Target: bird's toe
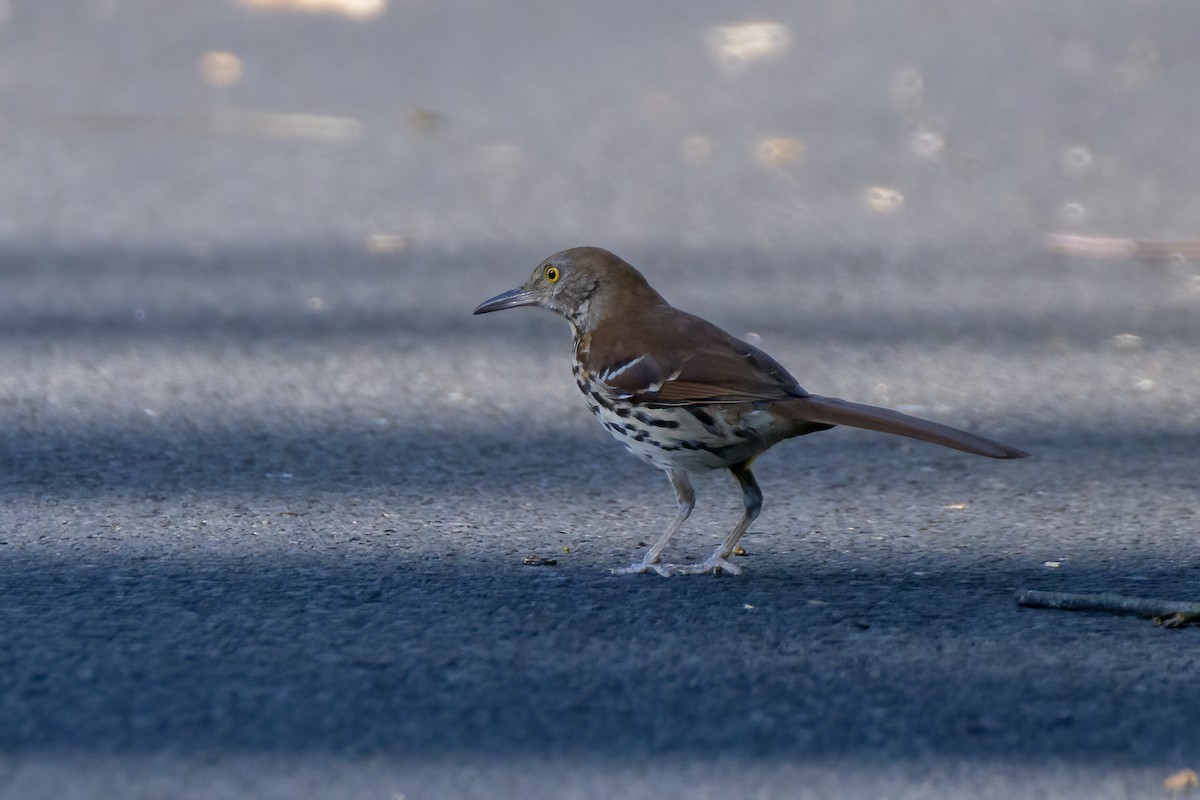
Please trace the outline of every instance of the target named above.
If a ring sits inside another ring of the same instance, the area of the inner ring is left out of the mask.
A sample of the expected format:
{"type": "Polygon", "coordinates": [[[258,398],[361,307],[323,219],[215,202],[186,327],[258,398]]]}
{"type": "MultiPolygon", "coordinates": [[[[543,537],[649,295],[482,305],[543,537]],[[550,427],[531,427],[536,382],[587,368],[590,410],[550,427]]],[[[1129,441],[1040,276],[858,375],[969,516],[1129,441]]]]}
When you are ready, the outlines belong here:
{"type": "Polygon", "coordinates": [[[661,569],[661,565],[642,562],[638,562],[629,566],[620,568],[611,568],[610,573],[614,575],[640,574],[652,571],[662,574],[661,569]]]}
{"type": "Polygon", "coordinates": [[[714,555],[702,563],[676,567],[676,574],[705,574],[710,573],[717,575],[724,573],[736,575],[741,573],[741,568],[737,566],[724,557],[714,555]]]}

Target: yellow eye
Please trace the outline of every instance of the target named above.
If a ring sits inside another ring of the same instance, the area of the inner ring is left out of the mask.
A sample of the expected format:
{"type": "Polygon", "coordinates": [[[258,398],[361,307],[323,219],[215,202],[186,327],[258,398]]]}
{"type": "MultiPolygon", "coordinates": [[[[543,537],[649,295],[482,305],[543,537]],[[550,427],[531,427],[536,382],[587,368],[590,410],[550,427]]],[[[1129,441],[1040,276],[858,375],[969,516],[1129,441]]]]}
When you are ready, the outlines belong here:
{"type": "Polygon", "coordinates": [[[557,282],[560,276],[560,272],[559,269],[553,266],[547,266],[544,272],[544,278],[551,283],[557,282]]]}

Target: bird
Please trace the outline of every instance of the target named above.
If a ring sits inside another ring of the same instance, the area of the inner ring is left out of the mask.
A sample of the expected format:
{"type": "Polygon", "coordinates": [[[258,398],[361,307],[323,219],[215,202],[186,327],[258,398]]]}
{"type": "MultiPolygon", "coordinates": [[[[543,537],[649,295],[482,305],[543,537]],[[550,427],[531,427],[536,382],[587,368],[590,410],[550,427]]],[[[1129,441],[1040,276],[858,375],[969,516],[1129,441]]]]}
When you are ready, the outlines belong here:
{"type": "Polygon", "coordinates": [[[539,306],[565,317],[573,334],[573,373],[578,387],[598,421],[634,456],[666,472],[677,499],[677,514],[639,562],[612,571],[620,574],[655,573],[660,575],[740,573],[740,567],[730,561],[739,540],[758,516],[764,499],[750,467],[755,458],[779,442],[844,425],[912,438],[995,459],[1023,459],[1029,453],[985,437],[888,409],[808,393],[778,361],[706,320],[671,306],[634,267],[605,248],[574,246],[542,260],[525,284],[484,301],[472,312],[477,315],[523,306],[539,306]],[[693,565],[662,562],[663,551],[696,507],[691,475],[697,471],[728,469],[742,489],[744,514],[709,558],[693,565]]]}

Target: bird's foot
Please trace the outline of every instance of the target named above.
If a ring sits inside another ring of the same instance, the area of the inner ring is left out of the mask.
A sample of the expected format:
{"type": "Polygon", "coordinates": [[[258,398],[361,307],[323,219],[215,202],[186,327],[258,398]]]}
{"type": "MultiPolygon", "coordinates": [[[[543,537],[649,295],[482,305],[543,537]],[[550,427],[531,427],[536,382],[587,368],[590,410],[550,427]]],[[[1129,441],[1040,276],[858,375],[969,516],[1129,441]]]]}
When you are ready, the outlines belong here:
{"type": "Polygon", "coordinates": [[[715,554],[704,562],[684,565],[640,562],[624,568],[616,568],[611,570],[611,574],[638,574],[653,572],[664,577],[670,577],[676,575],[705,574],[710,573],[716,575],[726,573],[735,575],[741,573],[741,568],[729,561],[726,557],[715,554]]]}
{"type": "Polygon", "coordinates": [[[697,564],[683,565],[669,565],[672,569],[672,574],[705,574],[710,573],[717,575],[724,573],[736,575],[741,573],[741,568],[729,561],[727,557],[715,553],[705,561],[697,564]]]}
{"type": "Polygon", "coordinates": [[[677,573],[675,572],[680,568],[675,565],[670,564],[650,563],[642,561],[623,568],[614,568],[610,570],[611,574],[617,575],[628,574],[640,574],[649,572],[653,572],[665,578],[677,573]]]}

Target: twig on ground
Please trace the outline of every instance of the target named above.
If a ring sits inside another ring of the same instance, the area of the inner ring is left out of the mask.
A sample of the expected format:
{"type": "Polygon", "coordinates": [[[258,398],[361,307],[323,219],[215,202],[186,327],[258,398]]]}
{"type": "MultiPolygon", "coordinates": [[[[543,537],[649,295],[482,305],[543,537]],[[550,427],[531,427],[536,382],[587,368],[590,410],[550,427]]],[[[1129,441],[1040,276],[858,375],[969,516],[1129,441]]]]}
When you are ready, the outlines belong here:
{"type": "Polygon", "coordinates": [[[1063,233],[1048,233],[1045,238],[1046,247],[1053,251],[1071,255],[1101,258],[1135,258],[1153,261],[1168,261],[1176,259],[1195,259],[1200,256],[1200,240],[1168,241],[1137,240],[1131,238],[1082,235],[1063,233]]]}
{"type": "Polygon", "coordinates": [[[1171,628],[1200,623],[1200,603],[1194,603],[1127,596],[1108,593],[1084,594],[1040,591],[1036,590],[1021,590],[1016,593],[1015,598],[1018,606],[1073,611],[1089,611],[1132,615],[1154,619],[1155,623],[1171,628]]]}

